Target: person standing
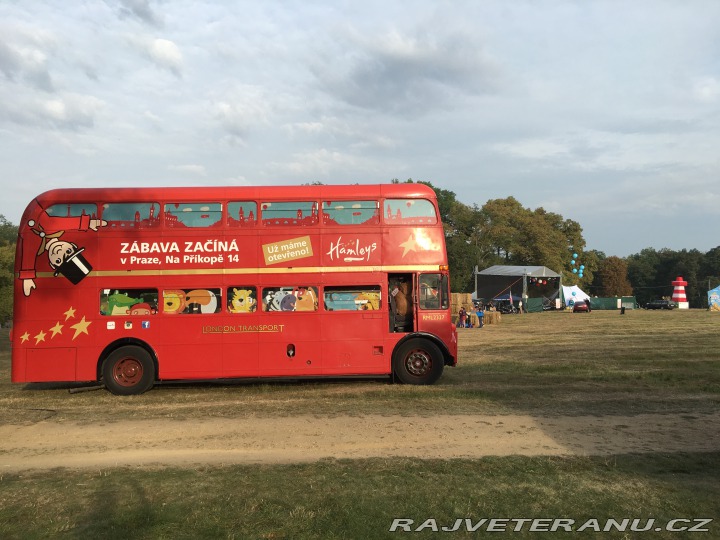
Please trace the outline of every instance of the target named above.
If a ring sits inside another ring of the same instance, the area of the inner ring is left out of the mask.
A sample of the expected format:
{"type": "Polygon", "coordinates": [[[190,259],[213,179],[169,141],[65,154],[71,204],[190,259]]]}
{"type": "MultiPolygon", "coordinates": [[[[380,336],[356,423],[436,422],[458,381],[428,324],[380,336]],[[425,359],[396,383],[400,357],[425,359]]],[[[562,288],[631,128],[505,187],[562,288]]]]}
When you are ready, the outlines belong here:
{"type": "Polygon", "coordinates": [[[466,325],[467,314],[465,308],[461,307],[458,314],[458,322],[457,327],[460,328],[460,327],[464,328],[466,325]]]}

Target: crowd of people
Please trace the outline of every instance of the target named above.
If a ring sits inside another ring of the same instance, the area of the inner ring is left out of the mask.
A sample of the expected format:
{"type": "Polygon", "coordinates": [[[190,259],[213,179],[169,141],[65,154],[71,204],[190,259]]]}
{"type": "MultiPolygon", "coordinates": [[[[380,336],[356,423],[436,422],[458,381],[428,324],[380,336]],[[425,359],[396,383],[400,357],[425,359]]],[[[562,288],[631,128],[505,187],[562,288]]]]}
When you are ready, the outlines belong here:
{"type": "Polygon", "coordinates": [[[496,308],[491,304],[485,306],[480,303],[476,303],[473,308],[472,308],[477,318],[477,322],[474,326],[470,316],[471,312],[462,307],[460,309],[458,315],[457,328],[471,328],[476,327],[481,329],[484,325],[484,314],[485,310],[492,311],[496,308]]]}

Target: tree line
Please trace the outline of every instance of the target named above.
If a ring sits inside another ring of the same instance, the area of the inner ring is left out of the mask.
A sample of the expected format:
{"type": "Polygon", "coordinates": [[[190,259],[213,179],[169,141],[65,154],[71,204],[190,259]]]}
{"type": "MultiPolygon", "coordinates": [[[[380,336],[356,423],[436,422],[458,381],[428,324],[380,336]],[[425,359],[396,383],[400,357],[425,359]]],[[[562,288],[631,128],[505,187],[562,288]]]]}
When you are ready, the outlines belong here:
{"type": "MultiPolygon", "coordinates": [[[[687,281],[686,292],[691,308],[707,307],[707,290],[720,285],[720,246],[703,253],[697,250],[644,249],[639,253],[623,258],[588,249],[579,223],[540,208],[526,208],[513,197],[489,200],[481,207],[460,202],[454,192],[436,187],[429,182],[418,182],[429,186],[436,192],[445,232],[453,292],[474,292],[474,267],[480,270],[494,265],[545,266],[561,274],[564,285],[577,285],[590,295],[599,297],[634,296],[641,305],[653,299],[672,296],[672,281],[681,276],[687,281]],[[582,263],[583,272],[576,272],[582,263]]],[[[12,319],[15,245],[18,228],[0,214],[0,325],[12,319]]]]}
{"type": "Polygon", "coordinates": [[[639,253],[622,258],[587,248],[580,223],[541,208],[532,209],[524,207],[513,197],[489,200],[482,206],[464,204],[458,200],[454,192],[436,187],[429,182],[420,182],[433,188],[437,195],[445,232],[453,292],[474,292],[474,268],[481,270],[494,265],[545,266],[562,275],[563,285],[577,285],[593,297],[635,296],[641,306],[653,299],[672,296],[673,289],[672,282],[680,275],[687,282],[686,293],[691,307],[700,308],[707,307],[707,290],[720,285],[720,245],[704,254],[698,250],[644,249],[639,253]],[[581,263],[584,268],[581,273],[577,271],[581,263]]]}

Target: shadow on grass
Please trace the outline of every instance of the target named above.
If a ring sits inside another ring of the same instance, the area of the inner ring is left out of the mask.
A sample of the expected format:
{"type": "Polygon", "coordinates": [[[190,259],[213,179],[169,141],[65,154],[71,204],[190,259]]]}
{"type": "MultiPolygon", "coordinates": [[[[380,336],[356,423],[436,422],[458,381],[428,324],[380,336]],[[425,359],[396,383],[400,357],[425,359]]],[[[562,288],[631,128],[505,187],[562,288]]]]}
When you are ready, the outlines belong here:
{"type": "MultiPolygon", "coordinates": [[[[399,459],[325,460],[310,464],[266,466],[239,466],[193,470],[161,469],[117,469],[100,473],[60,471],[3,478],[1,485],[0,530],[4,538],[44,538],[62,536],[70,538],[289,538],[295,539],[376,538],[398,537],[388,530],[396,517],[411,520],[415,528],[431,518],[438,527],[451,527],[458,519],[476,522],[490,518],[571,519],[577,526],[593,519],[604,525],[607,520],[639,519],[643,525],[651,519],[662,529],[673,519],[715,518],[720,494],[720,453],[618,455],[606,458],[590,457],[493,457],[474,460],[423,460],[399,459]]],[[[676,532],[662,530],[653,532],[650,537],[665,539],[684,537],[676,532]]],[[[513,538],[536,538],[527,525],[519,532],[509,531],[513,538]]],[[[451,536],[471,539],[486,531],[467,532],[463,527],[451,536]]],[[[583,538],[613,538],[612,533],[588,530],[583,538]]],[[[719,537],[718,523],[707,524],[709,538],[719,537]]],[[[412,537],[425,538],[438,536],[428,527],[412,537]]],[[[569,537],[564,530],[559,537],[569,537]]]]}

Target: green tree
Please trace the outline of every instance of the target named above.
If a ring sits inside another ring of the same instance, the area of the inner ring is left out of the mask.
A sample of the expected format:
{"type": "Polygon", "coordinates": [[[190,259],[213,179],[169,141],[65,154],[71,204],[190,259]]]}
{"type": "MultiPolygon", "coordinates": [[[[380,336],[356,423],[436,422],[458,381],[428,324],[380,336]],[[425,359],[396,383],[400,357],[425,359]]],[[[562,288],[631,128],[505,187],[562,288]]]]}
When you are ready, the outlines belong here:
{"type": "MultiPolygon", "coordinates": [[[[486,255],[479,266],[490,266],[496,264],[544,266],[563,274],[564,283],[578,284],[581,280],[577,275],[572,273],[569,263],[573,252],[581,252],[585,245],[580,225],[575,221],[563,218],[559,214],[548,212],[541,207],[534,210],[523,207],[513,196],[505,199],[489,200],[480,210],[480,224],[477,231],[480,237],[478,243],[482,248],[479,253],[486,255]]],[[[593,265],[586,265],[583,280],[592,281],[593,265]]]]}
{"type": "MultiPolygon", "coordinates": [[[[579,223],[540,208],[533,210],[526,208],[514,197],[489,200],[480,209],[475,205],[469,206],[457,200],[455,192],[436,187],[431,182],[418,182],[430,186],[437,195],[439,209],[444,226],[449,263],[452,277],[452,290],[458,292],[468,292],[474,290],[473,270],[476,265],[481,269],[494,265],[545,266],[564,275],[564,282],[572,284],[593,282],[593,273],[597,268],[597,259],[591,252],[582,260],[585,267],[582,280],[572,272],[569,263],[573,252],[582,252],[586,244],[579,223]]],[[[392,183],[400,183],[399,179],[392,179],[392,183]]],[[[412,178],[405,183],[413,183],[412,178]]]]}
{"type": "Polygon", "coordinates": [[[673,288],[672,282],[678,277],[683,277],[687,282],[686,293],[691,308],[707,307],[707,292],[708,277],[712,283],[712,276],[720,275],[720,268],[718,259],[720,248],[716,248],[704,254],[695,249],[689,250],[685,249],[678,251],[664,249],[657,251],[651,248],[643,249],[639,254],[632,255],[627,259],[628,267],[628,276],[634,290],[635,295],[639,303],[643,304],[653,299],[663,297],[669,298],[672,294],[673,288]]]}
{"type": "Polygon", "coordinates": [[[660,296],[667,292],[667,288],[663,286],[660,288],[656,285],[658,281],[658,271],[660,264],[660,255],[654,248],[647,248],[636,254],[630,255],[626,260],[628,268],[628,277],[631,284],[637,301],[642,305],[660,296]]]}
{"type": "Polygon", "coordinates": [[[720,246],[719,246],[710,250],[705,254],[700,271],[701,277],[709,290],[720,285],[720,246]]]}
{"type": "Polygon", "coordinates": [[[0,215],[0,324],[4,325],[8,321],[12,319],[14,277],[15,244],[17,239],[18,227],[6,219],[4,215],[0,215]]]}
{"type": "Polygon", "coordinates": [[[628,272],[627,263],[622,259],[616,256],[611,256],[604,259],[599,266],[598,272],[602,286],[600,291],[600,295],[605,297],[626,296],[632,295],[632,287],[627,276],[628,272]]]}
{"type": "Polygon", "coordinates": [[[14,225],[6,219],[4,215],[0,214],[0,245],[5,245],[16,242],[18,231],[18,226],[14,225]]]}
{"type": "Polygon", "coordinates": [[[12,320],[13,306],[14,265],[15,253],[15,243],[0,244],[0,324],[5,325],[6,322],[12,320]]]}
{"type": "Polygon", "coordinates": [[[480,248],[476,241],[477,237],[476,232],[479,211],[476,206],[468,206],[458,201],[454,192],[436,187],[431,182],[417,182],[431,187],[435,191],[438,201],[438,205],[444,229],[448,259],[452,281],[451,286],[453,291],[460,292],[469,292],[474,290],[473,270],[478,260],[480,248]]]}

